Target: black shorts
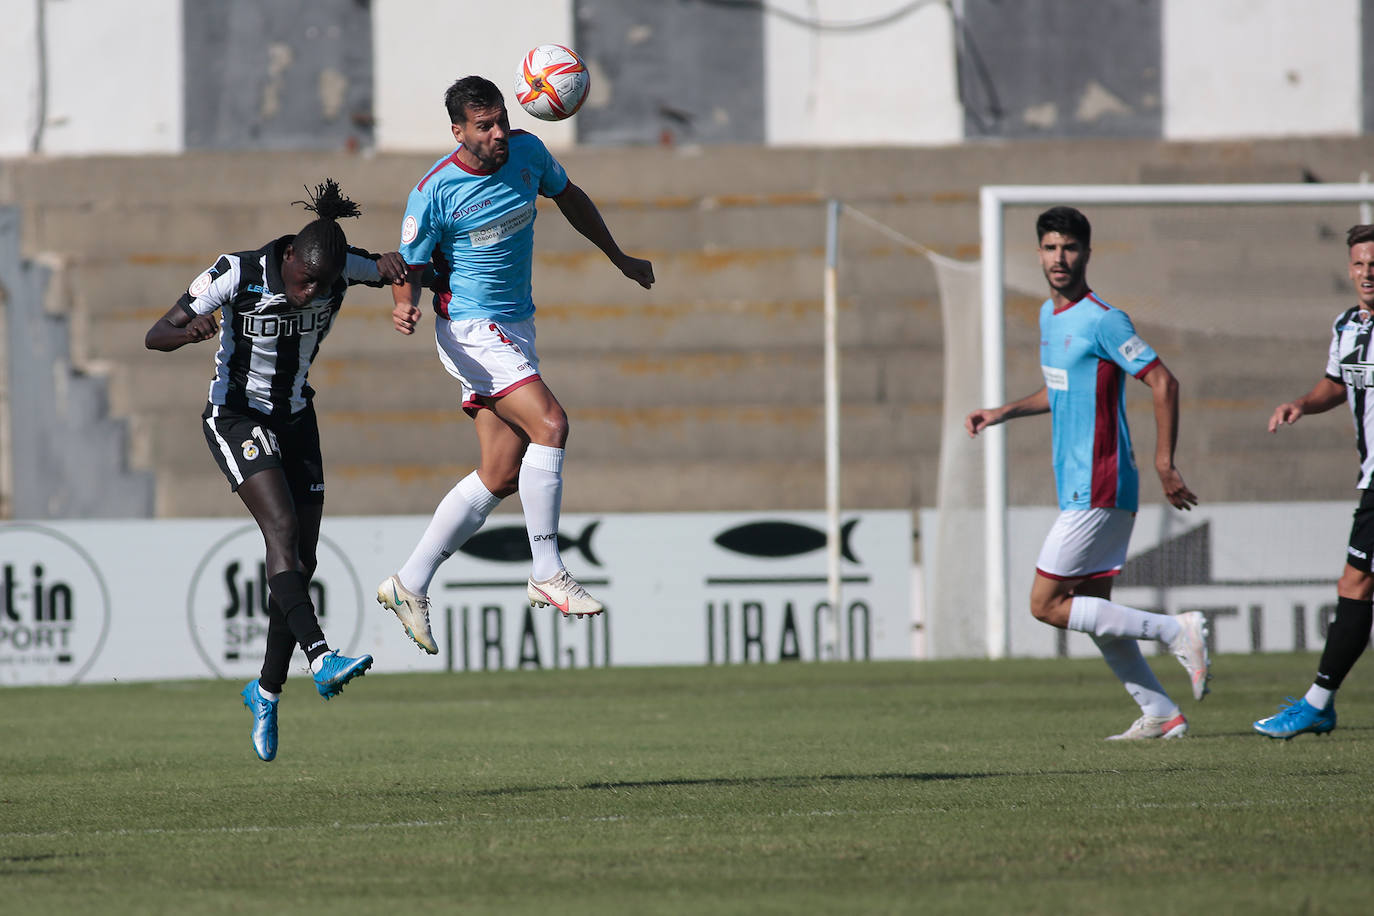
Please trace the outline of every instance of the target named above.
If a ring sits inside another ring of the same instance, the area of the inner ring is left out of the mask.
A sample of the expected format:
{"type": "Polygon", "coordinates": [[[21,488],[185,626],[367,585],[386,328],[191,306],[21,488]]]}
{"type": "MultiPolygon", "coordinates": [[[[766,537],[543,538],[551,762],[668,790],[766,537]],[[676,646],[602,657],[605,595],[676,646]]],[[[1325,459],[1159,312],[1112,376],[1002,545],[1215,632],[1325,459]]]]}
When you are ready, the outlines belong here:
{"type": "Polygon", "coordinates": [[[1346,563],[1352,567],[1366,573],[1371,572],[1371,556],[1374,556],[1374,489],[1368,489],[1363,491],[1360,503],[1355,510],[1347,550],[1346,563]]]}
{"type": "Polygon", "coordinates": [[[203,414],[203,429],[211,452],[234,492],[249,477],[262,471],[279,468],[284,472],[293,500],[297,504],[322,504],[324,500],[324,474],[316,414],[312,405],[291,416],[275,418],[255,410],[208,404],[203,414]]]}

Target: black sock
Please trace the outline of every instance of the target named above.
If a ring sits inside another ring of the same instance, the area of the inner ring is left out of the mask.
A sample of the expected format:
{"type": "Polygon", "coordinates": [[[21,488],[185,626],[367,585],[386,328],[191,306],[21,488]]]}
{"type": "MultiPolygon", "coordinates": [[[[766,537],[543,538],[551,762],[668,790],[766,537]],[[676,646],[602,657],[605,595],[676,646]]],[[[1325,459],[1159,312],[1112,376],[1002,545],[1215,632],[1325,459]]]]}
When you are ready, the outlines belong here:
{"type": "Polygon", "coordinates": [[[271,594],[283,609],[285,622],[295,640],[311,662],[330,650],[309,597],[308,582],[304,574],[298,571],[286,571],[270,577],[268,583],[271,594]]]}
{"type": "Polygon", "coordinates": [[[265,654],[259,680],[263,690],[278,694],[282,692],[288,673],[291,658],[296,648],[296,641],[287,624],[284,612],[276,597],[270,597],[268,603],[269,625],[265,654]]]}
{"type": "Polygon", "coordinates": [[[1371,626],[1374,622],[1374,602],[1339,597],[1335,616],[1330,625],[1315,682],[1317,686],[1333,691],[1337,690],[1369,643],[1371,634],[1371,626]]]}

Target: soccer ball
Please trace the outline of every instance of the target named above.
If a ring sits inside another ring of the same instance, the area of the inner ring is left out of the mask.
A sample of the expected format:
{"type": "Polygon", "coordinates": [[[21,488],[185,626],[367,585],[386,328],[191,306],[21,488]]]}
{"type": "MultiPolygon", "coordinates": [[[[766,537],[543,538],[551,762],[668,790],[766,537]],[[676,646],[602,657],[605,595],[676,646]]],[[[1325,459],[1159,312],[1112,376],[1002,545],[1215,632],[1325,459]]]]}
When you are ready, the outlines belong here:
{"type": "Polygon", "coordinates": [[[586,99],[591,78],[583,61],[572,49],[556,44],[543,44],[527,53],[517,68],[515,87],[515,95],[524,110],[538,119],[550,121],[564,120],[576,113],[586,99]]]}

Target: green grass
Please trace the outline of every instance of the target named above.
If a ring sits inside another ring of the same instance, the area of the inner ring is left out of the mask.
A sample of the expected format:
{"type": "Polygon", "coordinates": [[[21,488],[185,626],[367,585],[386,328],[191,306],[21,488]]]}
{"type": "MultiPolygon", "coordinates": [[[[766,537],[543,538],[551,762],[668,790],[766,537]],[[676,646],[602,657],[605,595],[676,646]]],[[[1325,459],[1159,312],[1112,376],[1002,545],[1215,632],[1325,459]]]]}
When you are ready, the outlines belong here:
{"type": "MultiPolygon", "coordinates": [[[[1184,702],[1194,733],[1182,742],[1104,743],[1135,717],[1135,706],[1096,660],[795,665],[702,669],[631,669],[450,675],[370,675],[326,705],[300,677],[282,700],[281,753],[271,765],[253,757],[237,683],[210,682],[4,689],[0,734],[0,910],[18,913],[700,913],[1347,913],[1368,911],[1374,888],[1374,692],[1358,668],[1340,697],[1341,725],[1332,737],[1279,742],[1252,735],[1248,723],[1309,683],[1317,658],[1308,654],[1220,657],[1214,694],[1203,704],[1184,702]]],[[[1187,695],[1181,668],[1163,658],[1156,665],[1175,695],[1187,695]]]]}

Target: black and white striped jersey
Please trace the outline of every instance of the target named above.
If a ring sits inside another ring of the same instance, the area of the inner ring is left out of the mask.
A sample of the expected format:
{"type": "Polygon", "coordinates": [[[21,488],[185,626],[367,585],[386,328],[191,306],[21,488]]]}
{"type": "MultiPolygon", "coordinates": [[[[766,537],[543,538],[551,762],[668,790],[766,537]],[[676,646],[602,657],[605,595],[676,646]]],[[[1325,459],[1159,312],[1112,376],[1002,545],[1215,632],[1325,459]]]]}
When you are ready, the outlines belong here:
{"type": "Polygon", "coordinates": [[[177,303],[194,316],[221,310],[219,341],[215,374],[209,390],[209,401],[217,405],[251,409],[278,416],[299,412],[308,405],[314,393],[307,380],[308,370],[336,316],[348,287],[359,283],[376,287],[387,285],[379,273],[376,254],[350,247],[342,274],[331,289],[301,309],[293,309],[287,304],[281,272],[282,255],[295,235],[284,236],[255,251],[225,254],[193,281],[177,303]]]}
{"type": "Polygon", "coordinates": [[[1334,322],[1326,372],[1330,379],[1345,386],[1347,399],[1354,421],[1356,446],[1360,459],[1360,473],[1357,489],[1370,489],[1374,473],[1374,405],[1374,356],[1371,352],[1371,333],[1374,329],[1374,315],[1362,312],[1358,305],[1345,310],[1334,322]]]}

